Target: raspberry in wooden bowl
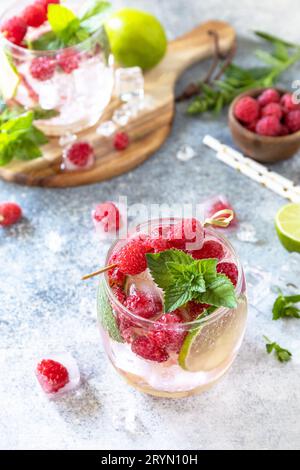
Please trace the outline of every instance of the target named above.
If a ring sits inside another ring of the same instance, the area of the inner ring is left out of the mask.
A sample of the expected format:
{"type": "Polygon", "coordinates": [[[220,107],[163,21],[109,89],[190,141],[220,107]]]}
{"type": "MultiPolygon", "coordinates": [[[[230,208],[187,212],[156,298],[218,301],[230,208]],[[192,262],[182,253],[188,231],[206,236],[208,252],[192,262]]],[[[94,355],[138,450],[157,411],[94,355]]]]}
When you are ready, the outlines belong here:
{"type": "Polygon", "coordinates": [[[267,89],[254,89],[238,96],[232,103],[229,110],[229,125],[233,139],[237,146],[242,150],[244,154],[258,161],[269,163],[287,159],[293,156],[300,148],[300,105],[294,101],[292,94],[284,90],[277,88],[271,88],[267,89]]]}

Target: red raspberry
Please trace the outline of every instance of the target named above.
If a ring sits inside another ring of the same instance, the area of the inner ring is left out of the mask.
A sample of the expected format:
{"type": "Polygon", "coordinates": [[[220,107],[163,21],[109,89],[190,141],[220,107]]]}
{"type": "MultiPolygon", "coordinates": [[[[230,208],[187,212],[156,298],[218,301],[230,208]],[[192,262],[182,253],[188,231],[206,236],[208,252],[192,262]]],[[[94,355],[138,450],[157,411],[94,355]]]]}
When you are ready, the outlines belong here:
{"type": "Polygon", "coordinates": [[[46,393],[55,393],[66,385],[69,381],[69,375],[67,369],[60,363],[50,359],[44,359],[37,365],[36,374],[39,382],[41,386],[46,393]]]}
{"type": "Polygon", "coordinates": [[[237,285],[238,275],[238,271],[237,267],[234,263],[226,262],[222,262],[217,265],[217,272],[221,274],[225,274],[230,280],[235,287],[237,285]]]}
{"type": "Polygon", "coordinates": [[[199,303],[192,301],[191,300],[188,304],[188,311],[190,316],[190,320],[194,321],[195,320],[208,308],[211,306],[208,304],[199,303]]]}
{"type": "Polygon", "coordinates": [[[56,66],[56,61],[52,58],[44,56],[40,57],[34,58],[30,66],[30,72],[33,78],[40,81],[46,81],[52,78],[55,72],[56,66]]]}
{"type": "Polygon", "coordinates": [[[1,33],[2,31],[7,40],[17,45],[21,45],[22,42],[26,34],[27,30],[27,26],[25,22],[22,18],[16,16],[4,22],[1,26],[1,33]]]}
{"type": "Polygon", "coordinates": [[[37,3],[36,3],[32,5],[30,5],[24,9],[23,13],[23,17],[27,25],[27,26],[34,27],[38,27],[42,25],[47,19],[47,15],[45,9],[41,4],[37,3]]]}
{"type": "Polygon", "coordinates": [[[15,203],[7,202],[0,204],[0,226],[8,226],[14,224],[19,221],[19,220],[22,216],[22,211],[20,207],[20,206],[15,203]]]}
{"type": "Polygon", "coordinates": [[[147,243],[148,248],[147,252],[158,253],[167,250],[169,247],[168,241],[162,238],[154,239],[151,238],[144,243],[147,243]]]}
{"type": "Polygon", "coordinates": [[[295,110],[288,113],[285,118],[285,123],[291,133],[294,133],[300,131],[300,110],[295,110]]]}
{"type": "Polygon", "coordinates": [[[223,246],[220,243],[213,240],[208,240],[210,241],[205,242],[203,246],[200,250],[194,250],[189,253],[196,259],[201,259],[216,258],[219,260],[223,259],[225,254],[223,246]]]}
{"type": "Polygon", "coordinates": [[[120,303],[124,303],[126,299],[126,295],[125,295],[124,291],[121,286],[116,285],[112,287],[112,290],[114,295],[120,303]]]}
{"type": "Polygon", "coordinates": [[[118,209],[114,203],[110,202],[105,202],[97,205],[95,209],[92,213],[92,217],[97,227],[100,223],[104,232],[118,231],[120,227],[120,213],[118,209]]]}
{"type": "Polygon", "coordinates": [[[147,360],[161,363],[167,361],[169,356],[167,352],[163,349],[160,349],[153,340],[145,336],[141,336],[136,338],[133,342],[131,346],[132,351],[139,356],[147,360]]]}
{"type": "Polygon", "coordinates": [[[162,310],[162,302],[160,298],[155,298],[143,292],[137,291],[136,292],[128,296],[124,304],[127,309],[134,314],[140,317],[148,319],[161,312],[162,310]]]}
{"type": "Polygon", "coordinates": [[[121,312],[117,312],[117,317],[116,319],[119,330],[122,337],[127,343],[131,343],[135,337],[136,336],[134,328],[135,328],[135,325],[131,319],[121,312]]]}
{"type": "Polygon", "coordinates": [[[290,132],[287,126],[283,125],[281,125],[280,136],[286,136],[290,134],[290,132]]]}
{"type": "Polygon", "coordinates": [[[126,278],[125,274],[124,274],[120,271],[118,267],[117,267],[108,271],[108,274],[110,285],[116,285],[123,286],[125,282],[126,278]]]}
{"type": "Polygon", "coordinates": [[[291,111],[298,110],[300,109],[300,104],[295,102],[292,95],[288,93],[285,93],[281,98],[281,105],[284,113],[286,114],[291,111]]]}
{"type": "Polygon", "coordinates": [[[278,118],[279,120],[282,118],[283,114],[282,109],[279,103],[269,103],[269,104],[265,106],[262,110],[262,117],[270,116],[274,116],[278,118]]]}
{"type": "Polygon", "coordinates": [[[279,103],[280,99],[280,95],[277,90],[271,88],[266,90],[259,96],[257,100],[261,107],[263,107],[271,103],[279,103]]]}
{"type": "Polygon", "coordinates": [[[267,136],[279,136],[280,134],[281,128],[281,124],[278,118],[274,116],[267,116],[259,120],[256,126],[256,132],[258,135],[267,136]]]}
{"type": "Polygon", "coordinates": [[[202,246],[204,237],[204,231],[201,223],[197,219],[193,218],[194,219],[184,219],[171,227],[168,237],[168,243],[170,248],[175,248],[183,250],[187,249],[186,248],[186,244],[193,243],[197,243],[197,245],[202,246]]]}
{"type": "Polygon", "coordinates": [[[116,150],[121,151],[125,150],[128,147],[129,143],[129,138],[127,133],[123,132],[119,132],[115,134],[114,139],[114,146],[116,150]]]}
{"type": "Polygon", "coordinates": [[[90,157],[94,155],[94,150],[92,146],[87,142],[83,141],[79,141],[81,142],[76,142],[67,150],[66,155],[67,159],[76,166],[81,167],[85,167],[89,161],[90,157]]]}
{"type": "Polygon", "coordinates": [[[246,126],[247,130],[248,130],[254,133],[256,132],[256,127],[258,120],[256,120],[252,122],[246,126]]]}
{"type": "Polygon", "coordinates": [[[164,314],[160,319],[155,322],[154,329],[150,332],[149,336],[160,349],[165,349],[169,352],[174,352],[178,353],[181,347],[187,333],[183,328],[179,326],[183,321],[180,315],[175,311],[173,312],[164,314]]]}
{"type": "Polygon", "coordinates": [[[240,121],[246,124],[249,124],[254,121],[259,117],[260,112],[260,108],[258,102],[253,98],[249,96],[245,96],[238,101],[235,106],[234,113],[236,118],[240,121]]]}
{"type": "Polygon", "coordinates": [[[135,275],[139,274],[144,271],[147,267],[147,263],[145,255],[145,247],[142,241],[138,240],[132,240],[120,249],[117,256],[116,261],[121,272],[128,275],[135,275]]]}
{"type": "Polygon", "coordinates": [[[62,53],[57,55],[57,63],[66,74],[70,74],[75,70],[79,68],[80,57],[78,53],[76,51],[72,50],[67,50],[62,53]]]}

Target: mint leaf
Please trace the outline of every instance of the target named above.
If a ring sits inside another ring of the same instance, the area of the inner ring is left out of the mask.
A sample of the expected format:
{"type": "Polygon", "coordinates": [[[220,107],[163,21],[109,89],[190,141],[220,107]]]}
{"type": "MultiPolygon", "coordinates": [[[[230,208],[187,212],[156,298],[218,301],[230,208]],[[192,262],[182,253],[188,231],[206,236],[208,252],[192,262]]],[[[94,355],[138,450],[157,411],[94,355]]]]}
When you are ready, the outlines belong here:
{"type": "Polygon", "coordinates": [[[11,119],[3,124],[2,124],[0,128],[1,132],[9,133],[16,132],[22,132],[26,131],[31,127],[33,120],[34,115],[32,111],[30,111],[26,113],[13,119],[11,119]]]}
{"type": "Polygon", "coordinates": [[[235,294],[235,290],[233,285],[231,281],[225,275],[219,274],[214,281],[207,286],[206,292],[198,296],[197,301],[202,303],[206,303],[218,307],[237,308],[237,302],[235,294]]]}
{"type": "Polygon", "coordinates": [[[25,161],[27,160],[31,160],[39,157],[43,155],[39,147],[31,140],[27,138],[23,138],[21,142],[16,145],[14,149],[14,158],[25,161]]]}
{"type": "Polygon", "coordinates": [[[71,36],[75,32],[79,29],[80,25],[79,19],[77,17],[71,10],[64,6],[57,4],[49,4],[48,9],[48,20],[53,31],[59,39],[66,43],[71,36]]]}
{"type": "Polygon", "coordinates": [[[175,310],[185,304],[193,298],[193,294],[191,290],[189,290],[187,286],[183,284],[172,285],[165,291],[164,296],[164,312],[171,312],[175,310]]]}
{"type": "Polygon", "coordinates": [[[81,26],[91,34],[99,29],[103,23],[104,19],[104,13],[108,11],[111,5],[110,2],[103,1],[97,0],[95,2],[88,4],[87,8],[80,18],[80,22],[81,26]]]}
{"type": "Polygon", "coordinates": [[[286,362],[290,361],[292,357],[292,353],[286,349],[282,348],[279,344],[275,342],[271,342],[271,340],[267,337],[265,336],[263,337],[267,344],[266,345],[266,350],[268,354],[271,354],[274,350],[278,360],[281,362],[286,362]]]}
{"type": "Polygon", "coordinates": [[[60,38],[56,35],[54,31],[49,31],[43,34],[35,40],[30,42],[28,42],[28,45],[29,49],[36,50],[55,50],[60,49],[64,47],[64,44],[60,38]]]}
{"type": "Polygon", "coordinates": [[[293,317],[294,318],[300,318],[300,308],[298,308],[296,304],[300,302],[300,295],[290,296],[285,296],[281,293],[277,298],[273,306],[272,312],[273,314],[273,320],[277,320],[281,318],[293,317]]]}
{"type": "Polygon", "coordinates": [[[192,257],[181,251],[177,250],[166,250],[166,251],[154,254],[146,254],[147,262],[152,276],[156,284],[164,290],[168,288],[170,284],[174,282],[172,274],[165,268],[167,268],[166,263],[169,262],[174,262],[179,264],[188,265],[193,263],[194,261],[192,257]]]}
{"type": "Polygon", "coordinates": [[[178,250],[167,250],[160,253],[146,255],[149,270],[155,282],[164,292],[165,311],[167,312],[175,310],[191,300],[201,303],[206,303],[215,307],[223,306],[229,308],[236,308],[237,304],[234,286],[227,276],[222,274],[218,274],[216,269],[218,260],[214,259],[195,260],[190,255],[178,250]]]}
{"type": "Polygon", "coordinates": [[[211,258],[211,259],[198,260],[198,264],[200,271],[203,275],[206,285],[210,284],[216,279],[218,274],[217,273],[216,268],[218,261],[219,260],[215,259],[211,258]]]}
{"type": "Polygon", "coordinates": [[[17,116],[14,115],[22,108],[15,107],[11,110],[5,110],[5,116],[1,115],[0,118],[0,165],[2,166],[7,164],[14,158],[22,160],[29,160],[40,157],[42,153],[39,147],[49,141],[44,134],[33,125],[34,113],[33,111],[28,111],[17,116]]]}
{"type": "Polygon", "coordinates": [[[113,310],[109,301],[108,296],[105,290],[104,282],[100,282],[98,291],[97,308],[97,312],[98,318],[103,327],[108,333],[110,337],[114,340],[118,342],[124,342],[119,330],[113,310]]]}
{"type": "Polygon", "coordinates": [[[12,160],[13,156],[12,148],[10,144],[10,139],[8,135],[6,134],[1,134],[0,132],[0,166],[3,166],[7,164],[12,160]]]}
{"type": "Polygon", "coordinates": [[[97,15],[101,14],[109,9],[111,6],[110,2],[105,1],[101,0],[95,0],[91,2],[86,2],[84,7],[81,12],[80,20],[81,22],[85,20],[89,19],[94,16],[97,15]]]}

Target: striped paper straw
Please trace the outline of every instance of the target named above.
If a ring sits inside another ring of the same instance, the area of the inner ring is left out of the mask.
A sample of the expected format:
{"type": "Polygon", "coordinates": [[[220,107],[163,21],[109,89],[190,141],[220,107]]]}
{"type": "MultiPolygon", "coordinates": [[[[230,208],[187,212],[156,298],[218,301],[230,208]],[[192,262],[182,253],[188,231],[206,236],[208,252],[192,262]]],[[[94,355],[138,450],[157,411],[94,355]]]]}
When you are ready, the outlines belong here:
{"type": "Polygon", "coordinates": [[[223,144],[212,136],[206,135],[203,140],[203,143],[212,149],[216,152],[217,159],[223,162],[246,176],[271,190],[275,193],[293,202],[300,203],[300,186],[296,186],[294,182],[282,176],[275,172],[271,171],[263,165],[243,155],[243,154],[228,146],[223,144]]]}

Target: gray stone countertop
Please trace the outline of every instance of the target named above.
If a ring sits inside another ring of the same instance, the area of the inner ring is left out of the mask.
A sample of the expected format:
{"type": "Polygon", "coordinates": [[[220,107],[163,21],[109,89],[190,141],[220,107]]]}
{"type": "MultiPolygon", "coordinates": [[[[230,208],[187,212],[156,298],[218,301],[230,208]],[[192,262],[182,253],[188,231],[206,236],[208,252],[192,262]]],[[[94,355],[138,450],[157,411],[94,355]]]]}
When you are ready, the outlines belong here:
{"type": "MultiPolygon", "coordinates": [[[[250,308],[246,336],[237,360],[225,378],[212,390],[199,396],[181,400],[160,399],[142,395],[128,387],[110,366],[103,350],[96,322],[95,296],[97,282],[81,283],[80,276],[103,262],[108,244],[101,245],[94,235],[89,212],[98,201],[117,200],[120,195],[127,196],[129,203],[196,203],[218,193],[226,195],[237,211],[240,221],[256,225],[257,244],[241,242],[233,232],[231,237],[243,261],[275,274],[292,259],[278,242],[274,228],[274,216],[284,200],[219,162],[211,151],[202,145],[203,135],[209,133],[231,144],[225,113],[218,119],[207,115],[197,119],[187,118],[184,113],[185,103],[177,106],[173,130],[165,145],[143,165],[129,173],[107,182],[71,189],[46,189],[23,187],[0,181],[0,200],[16,200],[22,205],[25,217],[21,223],[7,230],[0,230],[0,371],[0,449],[212,449],[300,449],[300,421],[299,326],[296,321],[272,323],[270,308],[250,308]],[[40,392],[33,373],[35,361],[46,352],[68,350],[77,358],[84,383],[79,390],[56,401],[49,401],[40,392]],[[261,334],[266,334],[293,350],[294,358],[289,364],[282,365],[266,354],[261,334]],[[189,143],[196,151],[198,156],[184,164],[175,157],[178,147],[189,143]]],[[[239,35],[239,60],[246,65],[251,60],[247,54],[254,50],[250,29],[261,29],[299,42],[299,1],[217,0],[163,0],[138,0],[125,3],[152,11],[164,22],[170,38],[183,33],[204,20],[214,17],[227,20],[236,28],[239,35]]],[[[300,183],[300,154],[292,159],[275,166],[276,170],[300,183]]],[[[202,64],[188,71],[178,84],[178,89],[204,72],[206,64],[202,64]]],[[[287,87],[300,76],[300,67],[285,77],[287,87]]],[[[0,0],[0,9],[11,2],[0,0]]],[[[299,283],[296,271],[290,275],[299,283]]]]}

